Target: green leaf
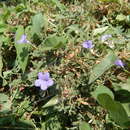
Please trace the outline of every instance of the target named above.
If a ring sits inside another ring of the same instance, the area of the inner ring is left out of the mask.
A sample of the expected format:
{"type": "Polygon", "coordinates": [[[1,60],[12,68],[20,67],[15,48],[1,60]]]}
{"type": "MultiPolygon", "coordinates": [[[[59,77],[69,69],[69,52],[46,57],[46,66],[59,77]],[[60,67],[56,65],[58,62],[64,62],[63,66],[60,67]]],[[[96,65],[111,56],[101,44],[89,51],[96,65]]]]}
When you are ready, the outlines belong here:
{"type": "Polygon", "coordinates": [[[118,14],[120,15],[117,15],[116,20],[120,22],[123,21],[124,21],[126,20],[126,16],[122,14],[118,14]]]}
{"type": "Polygon", "coordinates": [[[89,84],[91,84],[93,82],[102,75],[102,74],[113,66],[115,61],[117,58],[113,52],[110,52],[103,60],[92,69],[89,80],[89,84]]]}
{"type": "Polygon", "coordinates": [[[103,27],[99,28],[93,30],[93,35],[95,36],[99,34],[101,34],[107,30],[108,28],[108,26],[103,27]]]}
{"type": "Polygon", "coordinates": [[[58,49],[59,48],[63,47],[66,43],[67,42],[66,38],[61,36],[62,37],[58,36],[51,36],[47,38],[42,45],[39,46],[39,49],[43,51],[50,50],[58,49]]]}
{"type": "Polygon", "coordinates": [[[21,36],[24,34],[24,28],[21,26],[19,26],[16,32],[15,42],[15,46],[17,55],[17,58],[19,65],[23,72],[24,73],[28,62],[29,52],[30,44],[22,43],[23,44],[18,44],[17,41],[20,40],[21,36]]]}
{"type": "Polygon", "coordinates": [[[33,130],[35,126],[32,120],[28,120],[24,118],[22,118],[17,121],[18,124],[16,125],[23,127],[23,129],[29,129],[29,128],[33,130]]]}
{"type": "Polygon", "coordinates": [[[100,94],[108,94],[113,100],[114,98],[114,96],[111,90],[108,88],[102,85],[101,85],[97,87],[93,93],[92,91],[92,95],[96,100],[98,96],[100,94]]]}
{"type": "Polygon", "coordinates": [[[130,78],[128,78],[126,83],[122,84],[121,87],[123,89],[125,89],[129,91],[130,93],[130,78]]]}
{"type": "Polygon", "coordinates": [[[7,29],[8,26],[4,24],[0,24],[0,33],[2,33],[8,30],[7,29]]]}
{"type": "Polygon", "coordinates": [[[2,56],[0,52],[0,75],[2,78],[2,71],[3,65],[2,56]]]}
{"type": "Polygon", "coordinates": [[[27,97],[23,102],[19,103],[19,105],[17,109],[18,109],[17,112],[18,115],[21,116],[27,111],[30,111],[31,110],[32,112],[30,102],[27,97]]]}
{"type": "Polygon", "coordinates": [[[58,104],[59,101],[58,96],[56,96],[52,98],[41,108],[45,108],[53,106],[57,104],[58,104]]]}
{"type": "Polygon", "coordinates": [[[19,65],[23,72],[24,74],[28,61],[29,54],[28,56],[29,53],[29,50],[27,46],[27,44],[19,44],[15,46],[16,48],[18,61],[19,65]]]}
{"type": "Polygon", "coordinates": [[[90,126],[87,122],[83,121],[82,121],[79,126],[79,130],[91,130],[90,126]]]}
{"type": "Polygon", "coordinates": [[[123,106],[126,111],[129,117],[130,115],[130,103],[124,103],[123,106]]]}
{"type": "Polygon", "coordinates": [[[126,22],[129,23],[130,23],[130,15],[127,15],[126,18],[126,22]]]}
{"type": "Polygon", "coordinates": [[[0,112],[5,113],[5,112],[9,112],[11,109],[11,101],[10,101],[8,96],[2,93],[0,93],[0,112]]]}
{"type": "Polygon", "coordinates": [[[62,11],[66,9],[64,5],[59,2],[61,1],[56,0],[52,0],[53,3],[62,11]]]}
{"type": "Polygon", "coordinates": [[[42,13],[39,13],[35,15],[32,19],[32,34],[33,34],[37,33],[35,34],[39,35],[43,26],[44,22],[43,16],[42,13]]]}
{"type": "Polygon", "coordinates": [[[15,42],[17,45],[17,41],[20,40],[21,36],[24,34],[24,30],[23,26],[18,26],[15,37],[15,42]]]}
{"type": "MultiPolygon", "coordinates": [[[[45,121],[40,125],[42,126],[41,130],[62,130],[62,128],[61,123],[60,123],[57,115],[55,114],[50,114],[52,115],[47,115],[46,117],[46,121],[45,121]]],[[[53,111],[53,110],[52,109],[52,111],[53,111]]]]}
{"type": "Polygon", "coordinates": [[[101,105],[106,109],[107,109],[110,114],[111,119],[113,120],[119,125],[125,128],[129,127],[127,123],[128,122],[130,121],[127,114],[125,110],[121,104],[121,103],[115,101],[107,94],[99,94],[97,98],[98,101],[100,105],[101,105]]]}

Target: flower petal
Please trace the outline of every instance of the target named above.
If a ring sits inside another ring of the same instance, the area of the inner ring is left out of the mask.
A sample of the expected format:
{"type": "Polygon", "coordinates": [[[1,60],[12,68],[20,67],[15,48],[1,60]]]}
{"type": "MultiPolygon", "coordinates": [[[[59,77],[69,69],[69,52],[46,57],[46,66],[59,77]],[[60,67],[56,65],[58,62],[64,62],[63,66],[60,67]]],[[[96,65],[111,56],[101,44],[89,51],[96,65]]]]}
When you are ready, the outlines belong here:
{"type": "Polygon", "coordinates": [[[54,82],[51,78],[47,81],[47,85],[48,87],[53,85],[54,83],[54,82]]]}
{"type": "Polygon", "coordinates": [[[43,80],[44,76],[42,72],[39,72],[38,75],[38,79],[39,79],[43,80]]]}
{"type": "Polygon", "coordinates": [[[35,85],[36,87],[40,87],[41,85],[42,80],[41,79],[37,79],[36,81],[35,79],[35,85]]]}
{"type": "Polygon", "coordinates": [[[43,80],[48,81],[50,79],[50,75],[49,72],[45,72],[43,75],[43,80]]]}
{"type": "Polygon", "coordinates": [[[124,63],[119,59],[115,61],[115,65],[122,67],[124,67],[124,63]]]}
{"type": "Polygon", "coordinates": [[[20,39],[20,40],[17,41],[18,44],[29,43],[31,42],[26,39],[26,36],[27,35],[23,34],[20,39]]]}
{"type": "Polygon", "coordinates": [[[47,82],[42,80],[40,88],[44,91],[47,90],[48,87],[47,82]]]}
{"type": "Polygon", "coordinates": [[[91,49],[92,47],[93,49],[93,44],[91,40],[85,40],[87,41],[83,42],[82,46],[85,48],[91,49]]]}
{"type": "Polygon", "coordinates": [[[101,37],[101,41],[103,42],[107,40],[113,36],[110,34],[106,34],[101,37]]]}

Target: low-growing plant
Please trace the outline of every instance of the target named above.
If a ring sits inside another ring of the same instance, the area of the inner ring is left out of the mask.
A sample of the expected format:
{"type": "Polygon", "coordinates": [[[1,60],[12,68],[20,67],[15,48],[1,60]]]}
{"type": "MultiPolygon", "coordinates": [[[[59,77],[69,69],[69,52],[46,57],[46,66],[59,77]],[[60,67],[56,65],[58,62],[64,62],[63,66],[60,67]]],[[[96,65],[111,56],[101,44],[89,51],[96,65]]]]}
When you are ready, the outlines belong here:
{"type": "Polygon", "coordinates": [[[130,94],[129,90],[130,78],[130,59],[129,18],[129,9],[127,1],[99,0],[87,0],[83,1],[77,0],[72,0],[68,1],[62,0],[31,0],[16,0],[10,1],[0,1],[0,129],[19,129],[17,130],[28,129],[55,130],[101,130],[99,129],[121,130],[130,128],[130,111],[129,107],[130,103],[130,94]]]}

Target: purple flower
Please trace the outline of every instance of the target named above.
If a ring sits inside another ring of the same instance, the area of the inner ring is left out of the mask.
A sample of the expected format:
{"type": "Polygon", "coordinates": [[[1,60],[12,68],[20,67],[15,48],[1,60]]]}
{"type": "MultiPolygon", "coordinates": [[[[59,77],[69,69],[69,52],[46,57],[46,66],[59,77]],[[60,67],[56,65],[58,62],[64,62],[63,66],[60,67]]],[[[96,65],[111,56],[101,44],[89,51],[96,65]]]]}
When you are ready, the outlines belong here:
{"type": "Polygon", "coordinates": [[[88,49],[94,48],[92,47],[94,46],[91,40],[85,40],[87,41],[83,42],[82,46],[85,48],[89,48],[88,49]]]}
{"type": "Polygon", "coordinates": [[[106,34],[101,37],[101,41],[103,42],[107,40],[113,36],[109,34],[106,34]]]}
{"type": "Polygon", "coordinates": [[[47,90],[48,88],[49,87],[53,85],[54,83],[54,82],[50,76],[51,75],[47,72],[44,73],[40,72],[38,74],[38,78],[35,82],[35,86],[38,87],[39,87],[43,90],[47,90]]]}
{"type": "Polygon", "coordinates": [[[115,61],[115,65],[122,67],[124,67],[124,63],[119,59],[115,61]]]}
{"type": "Polygon", "coordinates": [[[18,44],[30,43],[30,41],[28,41],[25,34],[23,34],[20,39],[20,40],[17,41],[18,44]]]}

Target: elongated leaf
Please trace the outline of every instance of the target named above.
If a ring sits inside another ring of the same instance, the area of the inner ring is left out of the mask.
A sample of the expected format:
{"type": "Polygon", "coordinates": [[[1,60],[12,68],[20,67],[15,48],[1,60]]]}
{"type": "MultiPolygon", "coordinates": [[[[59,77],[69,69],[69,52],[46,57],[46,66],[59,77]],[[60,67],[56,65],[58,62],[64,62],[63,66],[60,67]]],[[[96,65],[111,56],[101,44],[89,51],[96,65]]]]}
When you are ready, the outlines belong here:
{"type": "Polygon", "coordinates": [[[2,52],[1,47],[2,49],[2,43],[0,41],[0,77],[2,77],[2,71],[3,65],[2,56],[2,52]]]}
{"type": "Polygon", "coordinates": [[[130,115],[130,103],[124,103],[123,106],[128,115],[129,117],[130,115]]]}
{"type": "Polygon", "coordinates": [[[66,44],[66,40],[67,41],[65,37],[53,36],[51,36],[47,38],[42,45],[39,46],[39,49],[44,51],[47,50],[52,50],[57,49],[62,47],[66,44]]]}
{"type": "Polygon", "coordinates": [[[24,28],[21,26],[19,26],[16,32],[15,42],[15,46],[17,54],[17,58],[19,65],[23,72],[25,71],[28,61],[29,51],[30,44],[22,43],[23,44],[18,44],[17,41],[20,40],[21,37],[24,33],[24,28]]]}
{"type": "Polygon", "coordinates": [[[21,118],[21,119],[17,121],[17,126],[22,127],[24,129],[31,129],[31,130],[35,129],[35,126],[32,120],[28,120],[24,118],[21,118]]]}
{"type": "Polygon", "coordinates": [[[116,55],[112,52],[110,52],[102,61],[93,68],[90,75],[89,84],[90,84],[96,80],[98,78],[106,71],[113,66],[116,59],[117,59],[116,55]]]}
{"type": "Polygon", "coordinates": [[[32,34],[36,34],[35,33],[38,35],[39,35],[41,30],[43,26],[44,18],[43,20],[43,15],[40,13],[36,14],[32,19],[32,34]]]}
{"type": "Polygon", "coordinates": [[[129,120],[128,116],[126,112],[121,103],[118,102],[114,100],[114,98],[113,93],[108,89],[104,87],[106,86],[100,86],[92,93],[95,98],[96,98],[100,105],[101,105],[106,109],[107,109],[109,113],[112,120],[113,120],[119,125],[126,128],[129,127],[129,123],[128,125],[129,120]]]}
{"type": "Polygon", "coordinates": [[[0,93],[0,112],[5,113],[10,111],[11,109],[11,101],[10,101],[8,96],[2,93],[0,93]]]}
{"type": "Polygon", "coordinates": [[[8,27],[7,25],[3,23],[3,25],[0,21],[0,33],[2,33],[6,31],[8,27]]]}
{"type": "Polygon", "coordinates": [[[121,87],[123,89],[125,89],[129,91],[130,93],[130,78],[128,78],[126,83],[122,84],[121,87]]]}
{"type": "Polygon", "coordinates": [[[2,56],[0,52],[0,75],[2,78],[2,69],[3,67],[2,56]]]}
{"type": "Polygon", "coordinates": [[[118,14],[120,15],[117,15],[116,20],[119,21],[125,21],[126,20],[126,16],[122,14],[118,14]]]}
{"type": "Polygon", "coordinates": [[[92,91],[92,95],[96,100],[98,96],[100,94],[108,94],[113,100],[114,98],[114,96],[111,90],[108,88],[102,85],[100,87],[99,85],[93,93],[92,91]]]}
{"type": "Polygon", "coordinates": [[[24,30],[23,26],[18,26],[15,37],[15,42],[17,45],[17,41],[20,40],[21,36],[24,34],[24,30]]]}
{"type": "Polygon", "coordinates": [[[99,34],[101,34],[107,30],[108,28],[108,26],[104,27],[94,29],[93,34],[95,36],[99,34]]]}
{"type": "Polygon", "coordinates": [[[101,105],[106,109],[107,109],[110,114],[110,116],[112,119],[113,120],[119,125],[125,128],[126,128],[130,127],[130,125],[127,123],[130,121],[127,114],[125,110],[121,104],[121,103],[115,101],[107,94],[102,94],[98,95],[97,99],[100,105],[101,105]]]}
{"type": "Polygon", "coordinates": [[[79,130],[91,130],[90,126],[87,122],[83,121],[82,121],[79,126],[79,130]]]}
{"type": "Polygon", "coordinates": [[[21,68],[24,73],[28,62],[28,60],[29,54],[28,56],[29,52],[29,50],[26,44],[18,44],[20,45],[16,45],[17,54],[18,62],[20,66],[20,68],[21,68]]]}
{"type": "Polygon", "coordinates": [[[62,4],[61,4],[59,0],[52,0],[52,1],[62,12],[65,8],[66,7],[62,4]]]}
{"type": "Polygon", "coordinates": [[[47,102],[42,108],[45,108],[53,106],[57,104],[58,104],[59,100],[58,101],[58,96],[56,96],[54,97],[47,102]]]}

